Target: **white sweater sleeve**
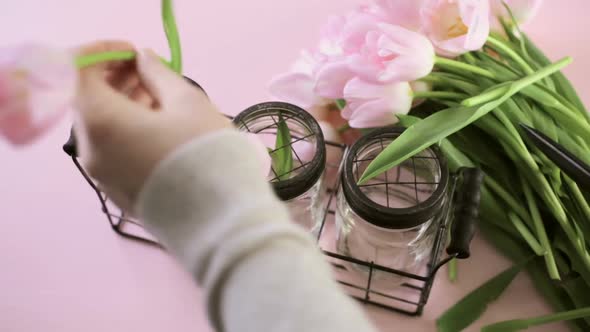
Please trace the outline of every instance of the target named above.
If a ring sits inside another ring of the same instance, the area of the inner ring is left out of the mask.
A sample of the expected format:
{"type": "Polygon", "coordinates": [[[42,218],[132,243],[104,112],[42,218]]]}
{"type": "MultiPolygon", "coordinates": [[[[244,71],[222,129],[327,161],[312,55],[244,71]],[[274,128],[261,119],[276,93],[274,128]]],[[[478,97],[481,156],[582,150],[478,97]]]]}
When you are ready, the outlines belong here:
{"type": "Polygon", "coordinates": [[[135,209],[148,228],[180,261],[194,276],[200,286],[205,289],[209,317],[217,331],[238,332],[370,332],[375,330],[356,302],[346,296],[331,278],[330,268],[323,260],[311,237],[290,221],[286,208],[275,196],[263,175],[259,163],[255,157],[257,149],[240,134],[232,130],[225,130],[195,140],[180,147],[158,165],[144,186],[135,209]]]}

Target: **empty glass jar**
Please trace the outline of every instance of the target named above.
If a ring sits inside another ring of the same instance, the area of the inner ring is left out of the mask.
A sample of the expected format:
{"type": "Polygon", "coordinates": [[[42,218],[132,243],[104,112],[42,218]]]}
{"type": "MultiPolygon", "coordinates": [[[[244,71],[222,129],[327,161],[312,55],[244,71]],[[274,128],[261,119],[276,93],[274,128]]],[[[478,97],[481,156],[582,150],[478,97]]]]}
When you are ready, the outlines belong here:
{"type": "Polygon", "coordinates": [[[256,135],[266,146],[273,161],[268,177],[277,195],[286,202],[294,220],[313,233],[317,233],[324,216],[323,200],[325,188],[323,188],[323,178],[326,160],[326,152],[323,135],[319,125],[311,115],[301,108],[291,104],[279,102],[266,102],[251,107],[242,112],[234,118],[233,122],[239,129],[256,135]],[[291,168],[282,174],[275,163],[277,155],[286,152],[290,154],[293,161],[291,168]],[[277,134],[281,124],[285,124],[289,131],[290,141],[277,146],[277,134]]]}
{"type": "MultiPolygon", "coordinates": [[[[429,148],[399,165],[361,185],[356,184],[360,177],[369,164],[385,147],[399,136],[403,129],[390,127],[376,130],[359,139],[350,149],[344,162],[341,184],[337,199],[336,225],[337,229],[336,244],[338,252],[343,255],[406,273],[418,274],[432,254],[434,243],[441,221],[448,217],[450,197],[449,172],[444,158],[436,147],[429,148]]],[[[373,288],[388,288],[395,287],[403,282],[404,276],[386,272],[374,271],[372,275],[373,288]]],[[[368,273],[368,267],[351,263],[346,268],[361,275],[368,273]]]]}

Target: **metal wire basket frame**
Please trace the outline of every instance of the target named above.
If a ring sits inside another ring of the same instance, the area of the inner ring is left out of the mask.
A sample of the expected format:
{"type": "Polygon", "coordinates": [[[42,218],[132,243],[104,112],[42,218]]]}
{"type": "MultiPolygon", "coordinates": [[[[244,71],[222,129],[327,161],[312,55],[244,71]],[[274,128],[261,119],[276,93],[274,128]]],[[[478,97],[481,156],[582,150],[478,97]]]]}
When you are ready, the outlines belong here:
{"type": "MultiPolygon", "coordinates": [[[[335,211],[334,206],[334,199],[339,189],[340,173],[343,167],[343,161],[348,149],[346,145],[329,142],[325,142],[326,148],[339,151],[342,156],[339,163],[335,164],[327,163],[325,171],[336,171],[334,182],[328,184],[323,219],[317,238],[318,244],[327,258],[334,268],[336,278],[343,286],[349,294],[363,303],[379,307],[412,316],[417,316],[421,315],[427,302],[437,271],[457,255],[449,255],[441,260],[441,254],[446,241],[450,217],[444,218],[437,226],[434,244],[423,275],[419,275],[400,270],[393,269],[370,262],[365,261],[343,255],[325,245],[322,239],[328,236],[329,229],[333,227],[335,211]],[[372,288],[373,277],[376,272],[389,274],[404,277],[407,281],[395,289],[398,294],[387,293],[372,288]],[[352,263],[368,268],[368,274],[363,282],[351,282],[345,277],[346,270],[343,265],[347,263],[352,263]]],[[[106,216],[113,230],[120,236],[149,245],[162,247],[159,243],[144,230],[140,222],[132,218],[112,205],[108,198],[97,186],[93,180],[87,173],[76,157],[72,154],[71,158],[74,164],[99,199],[101,210],[106,216]]],[[[451,188],[454,191],[456,177],[452,175],[451,188]]]]}

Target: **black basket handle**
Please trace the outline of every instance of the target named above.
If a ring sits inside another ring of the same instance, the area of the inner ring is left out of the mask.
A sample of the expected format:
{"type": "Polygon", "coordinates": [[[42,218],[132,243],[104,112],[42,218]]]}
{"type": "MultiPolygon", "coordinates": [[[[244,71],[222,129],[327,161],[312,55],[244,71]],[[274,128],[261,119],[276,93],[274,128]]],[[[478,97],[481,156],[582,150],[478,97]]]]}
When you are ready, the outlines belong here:
{"type": "MultiPolygon", "coordinates": [[[[63,145],[63,151],[71,157],[77,157],[77,146],[76,139],[73,128],[72,128],[70,132],[70,135],[67,142],[63,145]]],[[[207,94],[203,88],[196,82],[190,78],[186,76],[184,76],[185,80],[187,81],[194,86],[201,90],[207,95],[207,94]]]]}
{"type": "Polygon", "coordinates": [[[480,188],[484,178],[484,174],[480,169],[474,168],[461,168],[459,171],[460,178],[462,178],[462,182],[456,193],[456,198],[454,206],[454,218],[451,229],[451,242],[447,249],[447,253],[460,259],[465,259],[470,257],[470,244],[476,229],[476,223],[478,219],[481,195],[480,188]]]}

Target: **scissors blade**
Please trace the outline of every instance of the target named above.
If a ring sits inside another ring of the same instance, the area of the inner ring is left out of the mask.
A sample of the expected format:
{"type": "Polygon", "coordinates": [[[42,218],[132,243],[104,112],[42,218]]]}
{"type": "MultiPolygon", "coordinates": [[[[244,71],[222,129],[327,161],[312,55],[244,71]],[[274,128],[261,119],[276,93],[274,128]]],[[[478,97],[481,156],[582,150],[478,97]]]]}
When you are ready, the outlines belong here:
{"type": "Polygon", "coordinates": [[[581,187],[586,190],[590,190],[590,168],[582,161],[564,148],[556,142],[539,131],[526,125],[521,123],[520,125],[532,142],[552,161],[566,174],[581,187]]]}

